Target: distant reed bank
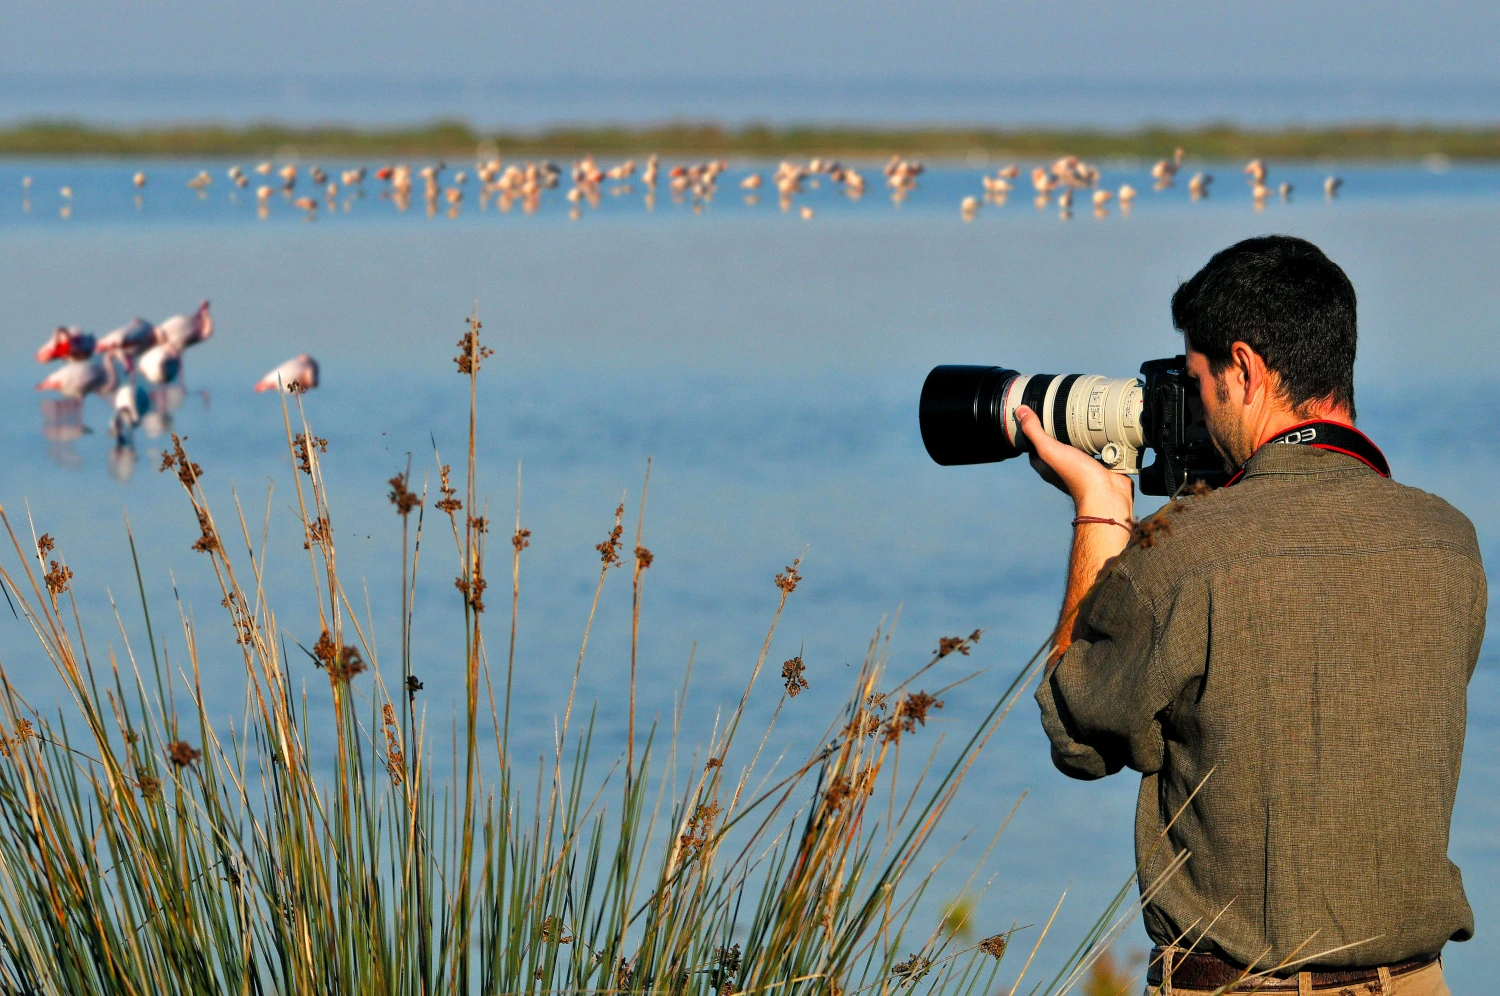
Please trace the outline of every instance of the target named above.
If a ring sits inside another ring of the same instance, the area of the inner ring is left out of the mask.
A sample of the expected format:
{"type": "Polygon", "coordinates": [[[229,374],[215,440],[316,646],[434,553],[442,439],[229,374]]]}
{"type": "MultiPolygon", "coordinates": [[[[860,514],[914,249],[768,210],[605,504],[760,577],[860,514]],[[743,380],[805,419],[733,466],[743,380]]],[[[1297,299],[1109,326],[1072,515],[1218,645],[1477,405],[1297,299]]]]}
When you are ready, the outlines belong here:
{"type": "Polygon", "coordinates": [[[483,148],[487,153],[516,156],[657,153],[667,155],[887,157],[896,154],[958,159],[978,155],[1032,157],[1071,154],[1087,157],[1156,157],[1182,146],[1198,158],[1238,159],[1256,156],[1308,160],[1330,158],[1381,161],[1415,161],[1436,157],[1466,161],[1500,160],[1500,126],[1451,127],[1360,124],[1329,128],[1246,129],[1226,124],[1191,128],[1152,127],[1134,130],[1080,129],[911,128],[748,125],[737,129],[712,123],[678,122],[642,127],[611,126],[561,127],[522,131],[486,132],[459,121],[438,121],[419,127],[372,129],[337,126],[295,126],[267,123],[238,127],[192,124],[131,129],[96,126],[77,122],[39,120],[0,126],[0,156],[216,156],[297,154],[331,156],[459,156],[483,148]]]}

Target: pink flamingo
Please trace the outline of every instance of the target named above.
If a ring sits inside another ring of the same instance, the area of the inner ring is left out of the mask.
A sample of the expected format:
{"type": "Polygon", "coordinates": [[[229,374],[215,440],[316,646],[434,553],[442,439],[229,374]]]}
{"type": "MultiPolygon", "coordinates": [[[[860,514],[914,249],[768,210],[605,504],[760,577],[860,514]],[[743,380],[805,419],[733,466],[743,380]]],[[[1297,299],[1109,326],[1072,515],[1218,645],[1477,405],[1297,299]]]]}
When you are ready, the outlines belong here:
{"type": "Polygon", "coordinates": [[[108,357],[96,354],[84,359],[71,359],[35,386],[38,391],[55,391],[70,399],[79,400],[91,393],[109,393],[114,391],[120,380],[113,361],[108,357]]]}
{"type": "Polygon", "coordinates": [[[254,387],[257,392],[280,390],[307,390],[318,387],[319,382],[319,364],[306,353],[301,353],[267,373],[254,387]]]}
{"type": "Polygon", "coordinates": [[[173,346],[180,352],[191,346],[207,340],[213,335],[214,327],[208,301],[204,300],[192,316],[182,315],[173,315],[156,327],[155,341],[159,344],[168,344],[173,346]]]}
{"type": "Polygon", "coordinates": [[[159,343],[141,354],[138,361],[138,368],[142,376],[147,382],[157,385],[174,383],[180,377],[182,370],[182,351],[170,343],[159,343]]]}
{"type": "Polygon", "coordinates": [[[83,360],[92,356],[96,349],[95,337],[76,326],[66,327],[59,326],[53,334],[39,349],[36,355],[37,362],[44,363],[59,359],[83,360]]]}
{"type": "Polygon", "coordinates": [[[146,319],[138,317],[125,325],[101,337],[96,348],[101,352],[114,353],[120,356],[129,369],[135,357],[157,343],[156,328],[146,319]]]}

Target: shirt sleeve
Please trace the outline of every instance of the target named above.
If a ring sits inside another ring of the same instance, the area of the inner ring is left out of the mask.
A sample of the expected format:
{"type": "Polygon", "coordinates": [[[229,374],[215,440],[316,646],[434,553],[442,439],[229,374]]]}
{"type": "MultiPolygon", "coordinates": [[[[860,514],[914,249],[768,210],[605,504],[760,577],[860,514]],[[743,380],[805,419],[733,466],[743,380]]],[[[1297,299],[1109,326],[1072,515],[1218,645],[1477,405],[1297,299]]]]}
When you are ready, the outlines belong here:
{"type": "Polygon", "coordinates": [[[1110,571],[1086,600],[1074,641],[1036,692],[1044,730],[1050,739],[1053,763],[1065,774],[1079,779],[1098,779],[1127,766],[1147,774],[1160,769],[1165,749],[1159,714],[1168,704],[1172,695],[1163,693],[1152,671],[1157,644],[1157,626],[1151,607],[1126,573],[1117,569],[1110,571]]]}

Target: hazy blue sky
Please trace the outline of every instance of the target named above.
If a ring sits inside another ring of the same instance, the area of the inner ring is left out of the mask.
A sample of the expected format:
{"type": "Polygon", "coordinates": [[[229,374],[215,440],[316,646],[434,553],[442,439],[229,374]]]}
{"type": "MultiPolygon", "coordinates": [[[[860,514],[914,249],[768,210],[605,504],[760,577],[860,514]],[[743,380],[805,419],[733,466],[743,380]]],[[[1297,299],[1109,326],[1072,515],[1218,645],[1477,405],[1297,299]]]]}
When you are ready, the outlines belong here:
{"type": "MultiPolygon", "coordinates": [[[[873,0],[859,4],[806,0],[672,2],[555,0],[545,3],[431,3],[418,0],[308,3],[295,0],[146,0],[134,3],[72,0],[2,0],[0,15],[0,120],[51,108],[35,91],[53,82],[52,93],[108,82],[126,87],[116,92],[93,90],[102,106],[149,81],[231,80],[267,99],[300,98],[326,80],[357,80],[370,91],[448,85],[483,89],[487,82],[608,89],[611,83],[683,88],[664,115],[703,104],[691,89],[741,83],[767,91],[766,114],[778,115],[774,89],[804,90],[824,85],[868,86],[891,80],[968,85],[1023,81],[1077,88],[1116,83],[1171,89],[1191,104],[1194,84],[1217,91],[1215,107],[1234,107],[1233,81],[1240,83],[1253,119],[1275,113],[1275,84],[1301,89],[1286,112],[1293,118],[1318,117],[1318,88],[1363,88],[1366,99],[1341,113],[1366,117],[1421,90],[1420,107],[1392,110],[1392,117],[1466,117],[1483,111],[1500,80],[1500,4],[1490,0],[1450,0],[1445,3],[1186,0],[975,2],[968,0],[873,0]],[[1272,94],[1254,92],[1256,83],[1272,85],[1272,94]]],[[[428,99],[462,112],[461,98],[428,99]]],[[[1096,113],[1108,115],[1107,95],[1096,113]]],[[[754,104],[733,112],[754,115],[754,104]]]]}

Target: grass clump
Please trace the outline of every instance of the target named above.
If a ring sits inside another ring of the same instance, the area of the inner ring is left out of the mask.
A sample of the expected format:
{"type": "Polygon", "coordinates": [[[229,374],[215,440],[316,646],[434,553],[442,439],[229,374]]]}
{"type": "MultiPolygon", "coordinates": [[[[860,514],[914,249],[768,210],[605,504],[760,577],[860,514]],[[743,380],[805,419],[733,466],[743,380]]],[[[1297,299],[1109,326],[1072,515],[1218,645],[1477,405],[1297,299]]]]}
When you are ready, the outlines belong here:
{"type": "MultiPolygon", "coordinates": [[[[361,623],[341,579],[322,462],[326,448],[297,408],[284,408],[289,459],[319,628],[313,647],[290,650],[263,579],[266,539],[259,552],[237,502],[226,531],[201,486],[205,471],[176,436],[160,468],[177,476],[201,535],[192,547],[210,562],[244,678],[247,720],[241,730],[215,724],[204,698],[203,644],[212,639],[181,611],[185,661],[168,662],[135,561],[148,648],[109,652],[107,666],[91,657],[67,571],[49,535],[24,543],[0,508],[18,562],[0,568],[0,582],[66,685],[69,710],[43,715],[0,676],[0,985],[6,993],[412,994],[642,992],[704,996],[992,991],[1011,937],[949,916],[929,932],[915,918],[932,875],[916,864],[950,809],[965,774],[1032,674],[1029,664],[965,741],[915,778],[897,779],[900,756],[919,738],[946,691],[916,685],[943,656],[967,654],[981,634],[943,639],[930,661],[901,683],[887,678],[889,637],[872,640],[841,711],[790,770],[760,763],[771,729],[750,737],[741,729],[783,609],[803,579],[796,560],[766,586],[772,621],[740,699],[695,755],[679,743],[680,702],[669,731],[635,724],[635,666],[642,584],[653,559],[637,526],[633,555],[625,550],[623,502],[602,544],[594,608],[611,571],[630,565],[633,594],[629,736],[623,757],[593,762],[593,721],[575,725],[575,697],[593,622],[592,608],[551,755],[523,785],[509,746],[521,560],[531,535],[518,518],[509,537],[511,608],[503,690],[497,698],[485,641],[491,609],[488,518],[475,513],[476,381],[488,352],[473,318],[455,359],[471,394],[467,468],[461,478],[439,461],[439,497],[412,490],[410,465],[388,482],[402,537],[399,662],[379,658],[370,618],[361,623]],[[463,619],[448,662],[465,676],[451,774],[436,779],[412,662],[413,592],[434,522],[440,549],[450,543],[463,619]],[[294,688],[290,665],[307,656],[327,678],[309,691],[294,688]]],[[[776,713],[808,684],[800,655],[783,663],[776,713]]]]}

